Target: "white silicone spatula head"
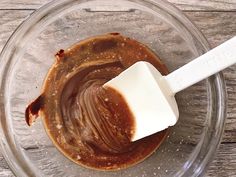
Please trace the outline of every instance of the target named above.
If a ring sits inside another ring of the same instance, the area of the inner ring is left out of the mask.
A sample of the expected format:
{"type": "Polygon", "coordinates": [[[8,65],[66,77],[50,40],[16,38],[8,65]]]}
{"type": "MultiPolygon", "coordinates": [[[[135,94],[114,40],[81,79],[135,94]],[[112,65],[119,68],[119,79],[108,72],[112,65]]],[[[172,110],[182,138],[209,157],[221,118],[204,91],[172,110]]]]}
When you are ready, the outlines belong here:
{"type": "Polygon", "coordinates": [[[134,117],[135,125],[135,131],[132,138],[132,142],[142,138],[163,130],[173,125],[177,122],[179,114],[177,104],[174,97],[175,93],[176,93],[208,77],[236,63],[236,36],[221,45],[215,48],[175,71],[166,76],[162,76],[158,70],[148,62],[137,62],[113,79],[104,84],[104,87],[111,87],[121,94],[125,99],[134,117]]]}
{"type": "Polygon", "coordinates": [[[164,81],[163,77],[160,73],[154,66],[147,62],[137,62],[118,76],[108,82],[103,86],[107,87],[111,87],[117,91],[125,98],[126,102],[130,109],[134,117],[135,121],[135,131],[131,140],[134,141],[154,133],[165,129],[169,126],[175,125],[179,114],[177,104],[173,95],[164,81]]]}

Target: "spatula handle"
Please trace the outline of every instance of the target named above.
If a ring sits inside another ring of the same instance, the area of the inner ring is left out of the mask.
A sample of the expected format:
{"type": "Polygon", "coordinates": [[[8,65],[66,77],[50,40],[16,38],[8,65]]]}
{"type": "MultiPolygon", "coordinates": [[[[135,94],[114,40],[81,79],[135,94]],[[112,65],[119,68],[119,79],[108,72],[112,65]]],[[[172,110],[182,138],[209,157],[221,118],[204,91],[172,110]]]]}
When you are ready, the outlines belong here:
{"type": "Polygon", "coordinates": [[[199,57],[187,64],[166,76],[164,77],[171,90],[174,94],[200,81],[226,68],[236,63],[236,36],[229,40],[199,57]]]}

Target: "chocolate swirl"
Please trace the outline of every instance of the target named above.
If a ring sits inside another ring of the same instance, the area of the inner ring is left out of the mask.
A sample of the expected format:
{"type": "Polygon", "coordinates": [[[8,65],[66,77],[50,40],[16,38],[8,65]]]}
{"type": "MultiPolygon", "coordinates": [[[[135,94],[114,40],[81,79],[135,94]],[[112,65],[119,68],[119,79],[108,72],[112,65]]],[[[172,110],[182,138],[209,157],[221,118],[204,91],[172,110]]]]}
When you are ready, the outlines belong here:
{"type": "Polygon", "coordinates": [[[132,114],[125,103],[125,99],[115,91],[110,89],[104,89],[102,85],[136,62],[142,60],[150,62],[160,71],[164,74],[168,72],[157,56],[144,45],[134,40],[120,35],[116,33],[106,35],[99,36],[82,41],[68,49],[59,51],[56,55],[56,61],[50,70],[44,84],[42,95],[27,108],[26,113],[26,120],[30,125],[39,114],[43,119],[48,134],[58,149],[65,155],[76,163],[92,168],[104,170],[115,170],[128,167],[141,161],[150,155],[160,144],[168,132],[166,130],[133,143],[129,142],[135,129],[132,114]]]}
{"type": "Polygon", "coordinates": [[[113,63],[106,63],[96,66],[89,67],[78,73],[69,80],[62,93],[60,104],[65,126],[70,135],[73,135],[75,141],[82,141],[91,154],[93,153],[93,149],[98,149],[105,153],[120,153],[127,150],[126,146],[130,145],[130,141],[132,130],[132,117],[131,117],[128,109],[124,106],[123,99],[119,99],[120,97],[111,93],[103,88],[102,85],[120,73],[124,68],[118,61],[113,63]],[[128,111],[118,111],[122,107],[128,111]]]}

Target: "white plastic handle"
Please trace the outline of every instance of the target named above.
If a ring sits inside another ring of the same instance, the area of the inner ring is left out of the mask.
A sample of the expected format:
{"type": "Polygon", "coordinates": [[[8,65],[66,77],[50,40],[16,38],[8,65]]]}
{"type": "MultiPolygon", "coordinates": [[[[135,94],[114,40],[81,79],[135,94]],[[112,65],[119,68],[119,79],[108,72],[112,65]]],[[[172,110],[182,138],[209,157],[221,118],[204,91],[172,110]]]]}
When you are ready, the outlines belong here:
{"type": "Polygon", "coordinates": [[[171,90],[174,94],[200,81],[226,68],[236,63],[236,36],[222,44],[206,53],[180,68],[175,71],[164,77],[171,90]]]}

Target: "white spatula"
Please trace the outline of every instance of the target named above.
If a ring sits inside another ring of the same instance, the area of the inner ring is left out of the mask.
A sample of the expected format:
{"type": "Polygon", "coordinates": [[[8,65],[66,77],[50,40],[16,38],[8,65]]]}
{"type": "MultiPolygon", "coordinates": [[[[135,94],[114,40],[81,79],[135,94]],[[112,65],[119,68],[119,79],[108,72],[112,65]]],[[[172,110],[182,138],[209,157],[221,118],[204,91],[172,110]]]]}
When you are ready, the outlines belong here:
{"type": "Polygon", "coordinates": [[[104,84],[104,87],[111,87],[121,94],[125,99],[129,107],[133,114],[135,123],[135,131],[132,138],[132,142],[142,138],[163,130],[173,125],[177,122],[179,115],[178,107],[174,96],[178,92],[210,76],[236,63],[236,36],[221,45],[213,49],[173,72],[166,76],[162,76],[158,70],[154,66],[147,62],[137,62],[113,79],[104,84]]]}

